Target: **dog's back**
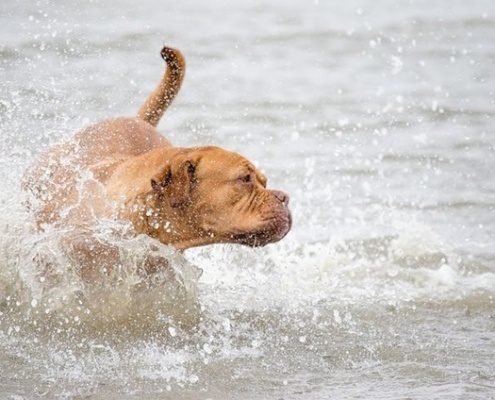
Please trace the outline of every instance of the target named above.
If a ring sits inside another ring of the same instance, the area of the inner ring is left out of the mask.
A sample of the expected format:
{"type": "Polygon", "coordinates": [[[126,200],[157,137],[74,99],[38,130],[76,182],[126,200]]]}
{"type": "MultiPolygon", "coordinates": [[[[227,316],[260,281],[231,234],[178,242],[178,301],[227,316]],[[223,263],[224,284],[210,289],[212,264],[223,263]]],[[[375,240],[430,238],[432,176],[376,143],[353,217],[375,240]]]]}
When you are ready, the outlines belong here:
{"type": "Polygon", "coordinates": [[[43,153],[23,177],[23,188],[32,194],[33,198],[29,204],[34,209],[38,225],[56,222],[67,216],[67,209],[82,202],[82,190],[89,196],[96,183],[104,183],[120,163],[130,158],[162,146],[171,146],[170,142],[160,135],[155,128],[160,119],[179,91],[184,75],[185,63],[183,57],[179,51],[165,47],[161,53],[168,67],[160,83],[140,109],[137,116],[128,118],[122,117],[106,120],[86,128],[75,134],[74,138],[69,142],[53,146],[43,153]],[[81,188],[81,181],[86,180],[85,186],[81,188]]]}

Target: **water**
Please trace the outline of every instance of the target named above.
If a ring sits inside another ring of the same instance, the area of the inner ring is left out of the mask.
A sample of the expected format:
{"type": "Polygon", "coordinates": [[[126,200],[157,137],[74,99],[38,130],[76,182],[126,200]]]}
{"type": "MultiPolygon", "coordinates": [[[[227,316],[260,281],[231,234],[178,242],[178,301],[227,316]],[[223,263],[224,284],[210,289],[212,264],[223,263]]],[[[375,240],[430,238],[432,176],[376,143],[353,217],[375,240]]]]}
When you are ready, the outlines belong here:
{"type": "Polygon", "coordinates": [[[495,131],[495,7],[493,1],[424,1],[270,2],[185,1],[167,4],[156,0],[69,2],[29,1],[4,2],[0,7],[0,149],[0,177],[4,189],[0,195],[0,398],[183,399],[484,399],[495,398],[495,179],[495,131]],[[77,278],[76,266],[64,252],[65,232],[32,233],[30,215],[23,209],[19,183],[22,172],[40,150],[90,123],[114,115],[133,115],[163,72],[158,50],[165,43],[181,48],[187,57],[188,69],[183,90],[159,127],[176,145],[218,144],[246,155],[266,171],[270,186],[290,192],[295,227],[284,241],[261,249],[215,246],[187,251],[184,256],[145,237],[121,238],[112,234],[113,220],[101,222],[99,237],[120,247],[123,262],[118,274],[100,285],[87,286],[77,278]],[[148,252],[172,261],[173,269],[151,281],[139,275],[139,267],[148,252]],[[53,269],[45,275],[39,269],[38,259],[49,260],[53,269]]]}

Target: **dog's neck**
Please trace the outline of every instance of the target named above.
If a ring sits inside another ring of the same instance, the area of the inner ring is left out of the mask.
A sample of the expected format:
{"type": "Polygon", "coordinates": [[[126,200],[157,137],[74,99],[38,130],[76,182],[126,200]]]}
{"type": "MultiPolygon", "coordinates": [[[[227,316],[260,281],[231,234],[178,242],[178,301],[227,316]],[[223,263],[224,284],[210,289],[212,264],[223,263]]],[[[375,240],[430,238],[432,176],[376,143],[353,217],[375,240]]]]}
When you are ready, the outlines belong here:
{"type": "Polygon", "coordinates": [[[165,201],[152,191],[139,195],[121,206],[120,216],[131,221],[135,230],[136,234],[145,234],[159,240],[161,243],[173,246],[179,250],[183,250],[192,247],[215,243],[215,238],[211,235],[199,228],[190,215],[184,215],[183,210],[173,208],[165,201]]]}

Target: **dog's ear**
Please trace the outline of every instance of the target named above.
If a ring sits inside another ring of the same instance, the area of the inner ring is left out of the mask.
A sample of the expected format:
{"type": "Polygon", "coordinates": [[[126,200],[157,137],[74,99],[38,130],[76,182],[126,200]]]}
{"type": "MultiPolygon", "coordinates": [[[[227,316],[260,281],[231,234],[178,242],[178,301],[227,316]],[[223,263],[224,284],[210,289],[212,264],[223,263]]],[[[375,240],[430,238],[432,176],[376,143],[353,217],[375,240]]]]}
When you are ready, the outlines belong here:
{"type": "Polygon", "coordinates": [[[196,181],[195,174],[196,165],[192,159],[186,159],[182,158],[167,161],[166,165],[151,180],[151,186],[161,199],[168,199],[172,208],[185,207],[191,203],[191,194],[192,188],[196,181]]]}

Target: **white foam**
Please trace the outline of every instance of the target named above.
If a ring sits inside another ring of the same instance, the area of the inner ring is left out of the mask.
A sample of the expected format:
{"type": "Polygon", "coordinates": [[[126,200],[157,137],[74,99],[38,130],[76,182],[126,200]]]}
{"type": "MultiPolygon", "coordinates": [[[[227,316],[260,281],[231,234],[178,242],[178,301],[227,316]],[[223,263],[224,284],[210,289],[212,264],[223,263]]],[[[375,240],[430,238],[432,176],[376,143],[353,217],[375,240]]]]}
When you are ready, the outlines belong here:
{"type": "Polygon", "coordinates": [[[203,267],[204,273],[201,283],[204,291],[203,299],[218,310],[232,309],[263,310],[269,308],[279,308],[285,310],[299,311],[320,301],[332,301],[338,304],[381,303],[403,304],[413,300],[435,299],[442,301],[457,299],[461,296],[468,297],[484,290],[493,293],[495,289],[495,272],[476,273],[459,264],[460,257],[426,225],[417,222],[407,224],[397,223],[394,228],[397,233],[389,236],[355,240],[333,240],[297,246],[282,244],[261,251],[224,246],[195,252],[191,257],[194,262],[203,267]]]}

